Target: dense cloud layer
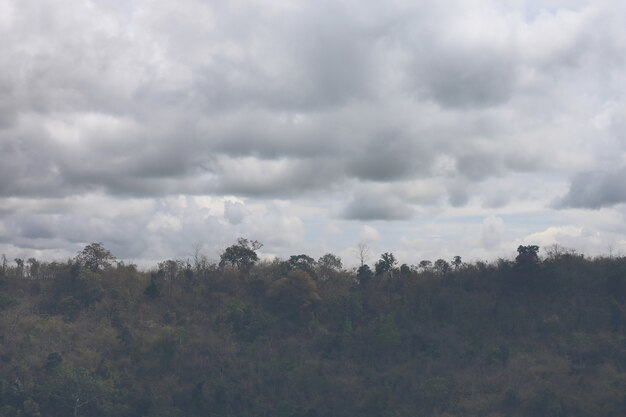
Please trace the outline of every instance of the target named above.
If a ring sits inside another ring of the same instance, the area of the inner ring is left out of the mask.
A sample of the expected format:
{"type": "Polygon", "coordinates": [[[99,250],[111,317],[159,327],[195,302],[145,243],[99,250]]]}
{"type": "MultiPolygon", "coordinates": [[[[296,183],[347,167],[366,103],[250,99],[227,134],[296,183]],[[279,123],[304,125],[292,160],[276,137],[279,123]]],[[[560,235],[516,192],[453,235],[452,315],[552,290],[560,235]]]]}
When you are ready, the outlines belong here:
{"type": "MultiPolygon", "coordinates": [[[[177,247],[174,240],[206,242],[215,249],[239,233],[249,235],[250,218],[261,215],[313,247],[321,242],[304,229],[332,219],[417,221],[482,206],[481,219],[493,219],[495,208],[508,212],[544,210],[560,196],[558,207],[598,208],[625,202],[626,193],[619,180],[625,169],[598,171],[624,165],[626,66],[626,9],[619,1],[518,2],[513,5],[494,1],[419,3],[398,0],[382,4],[351,1],[269,2],[184,0],[179,2],[95,0],[90,2],[9,0],[0,2],[0,144],[0,234],[1,250],[15,254],[26,248],[61,250],[94,240],[110,240],[125,257],[151,258],[177,247]],[[203,227],[180,218],[181,213],[161,201],[195,197],[217,199],[225,206],[209,214],[203,227]],[[140,200],[145,210],[112,219],[87,205],[77,212],[60,204],[94,200],[111,209],[140,200]],[[143,242],[128,242],[148,226],[177,237],[166,244],[161,232],[145,237],[143,242]],[[273,212],[276,203],[289,206],[273,212]]],[[[259,239],[277,240],[267,253],[282,253],[285,244],[268,230],[259,239]]],[[[486,237],[480,247],[492,250],[503,238],[486,237]]],[[[522,227],[515,238],[537,231],[522,227]]]]}

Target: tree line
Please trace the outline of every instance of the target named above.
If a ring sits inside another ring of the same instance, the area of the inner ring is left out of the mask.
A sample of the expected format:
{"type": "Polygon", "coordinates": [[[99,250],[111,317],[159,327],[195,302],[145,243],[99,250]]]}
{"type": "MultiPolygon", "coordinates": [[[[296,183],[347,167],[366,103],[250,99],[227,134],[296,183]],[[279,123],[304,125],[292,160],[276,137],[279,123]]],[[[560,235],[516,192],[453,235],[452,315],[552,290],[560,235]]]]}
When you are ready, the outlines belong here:
{"type": "Polygon", "coordinates": [[[275,416],[284,417],[343,416],[520,416],[577,417],[626,416],[626,257],[592,257],[554,246],[541,258],[538,245],[518,246],[515,259],[465,263],[460,257],[415,265],[400,264],[392,253],[385,252],[369,267],[366,255],[355,270],[346,270],[339,257],[330,253],[316,259],[304,254],[268,261],[258,259],[262,243],[242,237],[224,250],[216,264],[199,255],[187,260],[166,260],[146,272],[118,260],[100,243],[92,243],[67,262],[2,262],[0,270],[0,415],[10,417],[123,416],[275,416]]]}

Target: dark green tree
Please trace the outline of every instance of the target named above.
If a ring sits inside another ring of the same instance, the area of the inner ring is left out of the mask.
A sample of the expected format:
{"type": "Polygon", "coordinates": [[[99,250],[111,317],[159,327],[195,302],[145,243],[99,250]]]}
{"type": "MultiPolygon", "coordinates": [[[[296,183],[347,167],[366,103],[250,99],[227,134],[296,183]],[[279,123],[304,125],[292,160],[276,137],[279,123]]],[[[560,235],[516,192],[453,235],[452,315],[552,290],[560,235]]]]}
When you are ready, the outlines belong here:
{"type": "Polygon", "coordinates": [[[367,264],[363,264],[357,269],[357,273],[356,276],[357,280],[360,285],[366,285],[370,282],[373,277],[373,273],[371,269],[367,264]]]}
{"type": "Polygon", "coordinates": [[[14,260],[16,263],[16,270],[15,268],[16,276],[19,278],[23,278],[25,269],[24,266],[24,260],[20,258],[15,258],[14,260]]]}
{"type": "Polygon", "coordinates": [[[41,264],[41,263],[36,260],[37,259],[30,257],[27,262],[28,266],[28,273],[31,278],[39,278],[39,272],[41,264]]]}
{"type": "Polygon", "coordinates": [[[437,259],[434,264],[434,270],[440,275],[446,275],[448,272],[450,268],[450,264],[446,261],[443,259],[437,259]]]}
{"type": "Polygon", "coordinates": [[[375,264],[375,269],[376,275],[392,274],[395,267],[398,262],[395,257],[392,253],[383,253],[380,260],[375,264]]]}
{"type": "Polygon", "coordinates": [[[153,299],[157,298],[159,297],[161,293],[161,289],[160,289],[158,284],[157,283],[157,274],[153,274],[150,281],[149,285],[145,288],[143,294],[153,299]]]}
{"type": "Polygon", "coordinates": [[[510,277],[509,287],[513,289],[533,291],[553,291],[556,287],[553,285],[556,284],[555,278],[559,278],[553,274],[541,274],[540,261],[538,254],[539,246],[535,245],[528,245],[526,246],[520,245],[517,249],[518,254],[515,259],[514,268],[514,272],[510,277]]]}
{"type": "Polygon", "coordinates": [[[333,274],[341,270],[343,266],[341,258],[331,253],[327,253],[318,259],[317,265],[319,272],[319,276],[323,279],[327,279],[333,274]]]}
{"type": "Polygon", "coordinates": [[[112,262],[117,258],[108,250],[106,249],[101,242],[96,243],[92,243],[86,246],[78,254],[75,259],[78,264],[94,272],[100,271],[110,267],[112,262]]]}
{"type": "Polygon", "coordinates": [[[221,255],[219,264],[220,268],[224,268],[226,265],[230,265],[238,269],[243,272],[249,272],[252,267],[259,259],[256,250],[260,249],[263,245],[259,242],[255,240],[250,240],[243,238],[239,238],[236,244],[229,246],[221,255]]]}
{"type": "Polygon", "coordinates": [[[158,276],[166,281],[173,281],[178,279],[182,275],[185,268],[184,262],[180,260],[171,260],[171,259],[158,263],[158,276]]]}
{"type": "Polygon", "coordinates": [[[309,256],[304,254],[299,254],[301,255],[296,255],[290,256],[289,260],[287,261],[288,269],[291,270],[299,269],[306,272],[312,276],[316,275],[315,274],[316,261],[309,256]]]}
{"type": "Polygon", "coordinates": [[[520,244],[517,249],[518,254],[515,259],[517,266],[522,266],[537,265],[539,262],[538,252],[540,247],[536,245],[529,245],[525,246],[520,244]]]}
{"type": "Polygon", "coordinates": [[[420,260],[418,267],[423,271],[429,270],[432,266],[432,262],[429,260],[422,260],[421,262],[420,260]]]}
{"type": "Polygon", "coordinates": [[[316,303],[320,301],[320,298],[316,284],[309,274],[302,270],[294,270],[289,272],[286,276],[274,282],[268,290],[268,298],[272,301],[274,308],[278,309],[281,313],[300,319],[305,317],[307,311],[316,303]]]}

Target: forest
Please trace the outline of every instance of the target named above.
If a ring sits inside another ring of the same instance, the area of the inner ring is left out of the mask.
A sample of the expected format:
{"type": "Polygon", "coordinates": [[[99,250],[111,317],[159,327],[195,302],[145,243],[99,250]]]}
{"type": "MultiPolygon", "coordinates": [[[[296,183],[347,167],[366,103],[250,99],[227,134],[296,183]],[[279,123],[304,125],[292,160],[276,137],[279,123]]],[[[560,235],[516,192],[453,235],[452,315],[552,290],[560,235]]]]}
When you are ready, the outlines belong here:
{"type": "Polygon", "coordinates": [[[511,259],[465,263],[459,255],[450,260],[423,261],[416,265],[399,264],[392,253],[384,253],[370,266],[364,256],[358,269],[346,269],[338,256],[329,253],[316,260],[304,254],[268,261],[258,260],[259,242],[241,238],[225,250],[215,264],[200,255],[188,260],[167,260],[146,271],[117,260],[100,242],[87,245],[75,258],[62,262],[45,262],[34,259],[1,262],[0,269],[0,417],[65,417],[69,416],[162,417],[213,416],[304,417],[459,416],[622,417],[626,415],[626,256],[591,257],[556,246],[544,251],[533,245],[511,248],[511,259]]]}

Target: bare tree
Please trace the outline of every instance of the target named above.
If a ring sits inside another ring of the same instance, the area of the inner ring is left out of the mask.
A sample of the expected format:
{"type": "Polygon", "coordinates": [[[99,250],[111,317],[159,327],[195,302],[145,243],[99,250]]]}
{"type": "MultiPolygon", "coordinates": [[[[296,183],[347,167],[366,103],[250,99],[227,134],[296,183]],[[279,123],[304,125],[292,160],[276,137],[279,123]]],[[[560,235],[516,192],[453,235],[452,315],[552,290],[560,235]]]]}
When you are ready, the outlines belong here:
{"type": "Polygon", "coordinates": [[[360,266],[362,266],[366,263],[370,256],[370,250],[369,246],[365,243],[363,242],[359,242],[356,249],[356,254],[360,261],[360,266]]]}
{"type": "Polygon", "coordinates": [[[210,263],[206,255],[202,253],[203,244],[198,242],[192,246],[193,250],[192,254],[194,265],[196,272],[200,272],[205,271],[209,268],[210,263]]]}

